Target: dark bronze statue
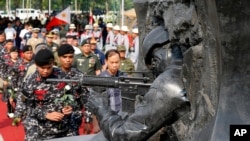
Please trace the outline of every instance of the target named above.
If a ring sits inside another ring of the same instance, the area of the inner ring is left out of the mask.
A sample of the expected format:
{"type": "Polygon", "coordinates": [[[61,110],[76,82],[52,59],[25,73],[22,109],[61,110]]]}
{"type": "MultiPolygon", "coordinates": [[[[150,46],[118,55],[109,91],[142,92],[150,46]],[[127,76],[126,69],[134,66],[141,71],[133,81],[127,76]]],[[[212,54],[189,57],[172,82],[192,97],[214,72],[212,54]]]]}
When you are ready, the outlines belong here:
{"type": "MultiPolygon", "coordinates": [[[[108,107],[107,97],[103,94],[99,95],[94,92],[90,99],[92,110],[97,116],[104,136],[109,140],[119,141],[126,140],[136,141],[147,140],[160,129],[163,127],[167,128],[159,140],[166,141],[223,141],[229,140],[229,128],[231,124],[250,124],[250,110],[249,106],[250,96],[250,46],[249,11],[250,1],[246,0],[237,1],[227,0],[134,0],[137,16],[140,35],[141,48],[140,52],[143,62],[139,62],[140,71],[151,69],[157,77],[148,92],[144,97],[137,97],[136,101],[135,112],[128,117],[122,118],[116,113],[111,112],[108,107]]],[[[92,138],[92,140],[106,140],[100,137],[92,138]]]]}
{"type": "Polygon", "coordinates": [[[116,113],[111,111],[108,104],[108,97],[106,93],[101,94],[97,94],[91,93],[89,100],[89,107],[96,116],[98,120],[103,133],[106,138],[110,140],[120,141],[125,140],[131,141],[132,140],[139,141],[143,141],[149,138],[156,132],[166,125],[169,125],[175,121],[189,110],[189,103],[186,97],[186,92],[182,80],[181,76],[182,72],[182,56],[181,47],[175,44],[171,45],[168,40],[168,33],[161,25],[152,30],[145,39],[145,41],[142,46],[144,50],[145,61],[149,69],[153,70],[157,77],[154,81],[149,90],[143,97],[139,96],[137,97],[135,107],[135,112],[129,116],[124,119],[116,113]],[[170,48],[166,47],[162,47],[166,44],[170,44],[170,48]],[[163,37],[161,41],[156,38],[159,38],[163,37]],[[168,51],[171,47],[171,53],[168,51]],[[151,42],[147,41],[151,39],[151,42]]]}

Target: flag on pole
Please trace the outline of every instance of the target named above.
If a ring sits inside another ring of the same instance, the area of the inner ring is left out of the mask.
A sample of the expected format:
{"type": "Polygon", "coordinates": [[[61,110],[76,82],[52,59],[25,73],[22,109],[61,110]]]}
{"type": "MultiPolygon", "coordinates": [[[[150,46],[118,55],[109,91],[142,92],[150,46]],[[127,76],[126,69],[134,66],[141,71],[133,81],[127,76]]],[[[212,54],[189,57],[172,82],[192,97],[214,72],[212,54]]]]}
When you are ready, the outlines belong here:
{"type": "Polygon", "coordinates": [[[50,30],[53,28],[51,27],[63,25],[70,24],[71,18],[70,11],[70,7],[68,7],[54,17],[46,26],[47,31],[48,30],[50,30]]]}
{"type": "Polygon", "coordinates": [[[89,13],[89,25],[93,25],[94,20],[93,17],[92,8],[90,6],[89,13]]]}

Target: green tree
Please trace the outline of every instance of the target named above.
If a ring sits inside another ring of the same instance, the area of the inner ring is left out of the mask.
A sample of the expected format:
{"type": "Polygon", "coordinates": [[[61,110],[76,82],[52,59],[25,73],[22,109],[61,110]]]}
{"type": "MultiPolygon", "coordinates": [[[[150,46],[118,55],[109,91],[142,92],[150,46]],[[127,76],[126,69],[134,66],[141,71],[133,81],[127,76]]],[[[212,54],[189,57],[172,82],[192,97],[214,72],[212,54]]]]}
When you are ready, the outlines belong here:
{"type": "Polygon", "coordinates": [[[124,9],[127,10],[135,7],[134,6],[133,0],[125,0],[125,5],[124,3],[125,7],[124,9]]]}

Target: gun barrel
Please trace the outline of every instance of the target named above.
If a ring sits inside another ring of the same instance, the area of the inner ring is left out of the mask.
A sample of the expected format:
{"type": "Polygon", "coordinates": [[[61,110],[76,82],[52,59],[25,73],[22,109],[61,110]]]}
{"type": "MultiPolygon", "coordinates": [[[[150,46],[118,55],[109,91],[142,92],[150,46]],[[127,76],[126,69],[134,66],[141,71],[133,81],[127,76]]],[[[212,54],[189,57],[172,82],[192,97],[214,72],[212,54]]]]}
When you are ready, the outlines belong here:
{"type": "Polygon", "coordinates": [[[89,76],[84,76],[80,78],[66,79],[52,79],[54,78],[50,79],[51,78],[46,79],[47,82],[60,82],[73,83],[71,82],[81,83],[81,85],[86,86],[91,86],[108,87],[115,87],[113,88],[119,87],[119,78],[117,77],[105,77],[89,76]]]}
{"type": "Polygon", "coordinates": [[[82,80],[81,84],[85,86],[93,86],[108,87],[119,87],[119,78],[117,77],[104,77],[88,76],[84,76],[83,78],[82,76],[82,80]]]}
{"type": "Polygon", "coordinates": [[[147,86],[147,87],[151,85],[151,84],[146,82],[149,80],[146,78],[140,78],[142,79],[137,78],[121,77],[106,77],[90,76],[86,75],[80,78],[66,79],[48,79],[45,81],[50,82],[64,82],[68,83],[72,82],[81,83],[81,85],[86,86],[91,86],[104,87],[117,88],[121,86],[122,85],[129,85],[133,84],[136,85],[147,86]],[[135,81],[136,80],[138,81],[135,81]]]}

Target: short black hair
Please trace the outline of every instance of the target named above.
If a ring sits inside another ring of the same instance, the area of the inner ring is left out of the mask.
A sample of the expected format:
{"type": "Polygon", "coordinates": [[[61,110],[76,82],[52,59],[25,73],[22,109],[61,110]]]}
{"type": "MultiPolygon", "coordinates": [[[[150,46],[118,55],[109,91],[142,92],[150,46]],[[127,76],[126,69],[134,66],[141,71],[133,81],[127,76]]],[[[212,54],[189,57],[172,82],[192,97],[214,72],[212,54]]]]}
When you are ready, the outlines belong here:
{"type": "Polygon", "coordinates": [[[0,35],[5,35],[5,32],[2,30],[0,30],[0,35]]]}
{"type": "Polygon", "coordinates": [[[10,42],[14,43],[14,40],[10,39],[8,39],[7,38],[6,43],[10,42]]]}
{"type": "Polygon", "coordinates": [[[105,59],[108,60],[108,58],[116,54],[118,54],[120,58],[120,53],[115,49],[112,49],[108,50],[105,54],[105,59]]]}

